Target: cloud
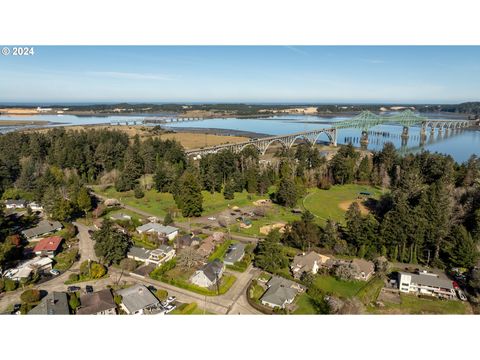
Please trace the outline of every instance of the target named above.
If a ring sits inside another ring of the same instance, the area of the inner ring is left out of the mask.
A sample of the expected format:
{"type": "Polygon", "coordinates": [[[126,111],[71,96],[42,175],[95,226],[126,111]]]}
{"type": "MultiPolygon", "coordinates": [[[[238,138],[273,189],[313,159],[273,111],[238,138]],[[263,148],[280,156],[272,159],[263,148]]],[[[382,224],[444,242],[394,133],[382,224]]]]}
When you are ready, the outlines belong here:
{"type": "Polygon", "coordinates": [[[139,80],[172,80],[171,76],[163,74],[139,73],[124,72],[104,71],[89,71],[85,74],[92,76],[100,76],[120,79],[139,80]]]}

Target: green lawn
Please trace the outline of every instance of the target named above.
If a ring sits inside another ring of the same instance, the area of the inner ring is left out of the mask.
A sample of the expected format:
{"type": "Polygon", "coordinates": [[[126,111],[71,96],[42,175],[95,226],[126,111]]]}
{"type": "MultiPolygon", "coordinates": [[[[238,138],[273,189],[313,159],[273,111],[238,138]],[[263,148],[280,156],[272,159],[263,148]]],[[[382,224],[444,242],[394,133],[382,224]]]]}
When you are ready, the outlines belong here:
{"type": "MultiPolygon", "coordinates": [[[[154,189],[146,191],[144,198],[140,199],[135,198],[133,191],[121,192],[117,192],[114,187],[109,187],[103,191],[101,186],[94,186],[94,191],[106,197],[115,198],[126,205],[131,206],[160,217],[164,217],[169,210],[177,207],[171,193],[159,193],[154,189]]],[[[203,206],[204,210],[202,215],[206,215],[215,214],[228,208],[228,205],[241,207],[246,206],[253,206],[252,202],[261,199],[268,198],[268,195],[260,196],[253,194],[249,194],[245,191],[241,193],[235,193],[235,198],[232,200],[225,200],[222,193],[216,193],[212,194],[206,191],[202,191],[203,199],[203,206]]],[[[187,220],[179,216],[176,221],[185,221],[187,220]]]]}
{"type": "Polygon", "coordinates": [[[198,307],[197,303],[191,303],[189,304],[183,304],[171,312],[171,314],[176,315],[198,315],[209,314],[207,315],[213,314],[202,309],[198,307]]]}
{"type": "Polygon", "coordinates": [[[379,277],[376,276],[371,279],[360,289],[356,295],[363,304],[367,305],[376,301],[380,293],[380,292],[384,285],[384,281],[379,277]]]}
{"type": "Polygon", "coordinates": [[[330,294],[343,298],[347,298],[355,296],[359,291],[363,287],[367,284],[361,281],[349,281],[337,280],[335,277],[326,275],[320,275],[316,277],[314,282],[314,286],[325,293],[330,294]]]}
{"type": "Polygon", "coordinates": [[[385,307],[381,308],[369,308],[368,311],[372,313],[389,314],[410,314],[414,315],[423,314],[465,314],[469,313],[467,303],[454,300],[441,300],[433,298],[432,299],[422,298],[412,295],[400,294],[401,298],[401,304],[396,304],[385,302],[385,307]]]}
{"type": "Polygon", "coordinates": [[[219,245],[217,245],[215,249],[209,257],[208,260],[210,262],[216,259],[223,261],[225,255],[230,245],[231,244],[235,242],[231,240],[228,240],[223,243],[219,245]]]}
{"type": "Polygon", "coordinates": [[[299,294],[296,300],[296,305],[297,307],[293,314],[297,315],[312,314],[316,314],[318,313],[314,305],[313,305],[311,297],[306,293],[299,294]]]}
{"type": "Polygon", "coordinates": [[[348,184],[346,185],[337,185],[333,186],[328,190],[323,190],[315,188],[310,190],[303,200],[303,207],[313,213],[317,218],[319,222],[323,224],[328,218],[330,218],[338,222],[344,222],[344,215],[346,210],[341,208],[340,206],[345,205],[352,201],[356,200],[360,192],[370,192],[372,198],[378,199],[382,193],[381,189],[366,185],[348,184]]]}

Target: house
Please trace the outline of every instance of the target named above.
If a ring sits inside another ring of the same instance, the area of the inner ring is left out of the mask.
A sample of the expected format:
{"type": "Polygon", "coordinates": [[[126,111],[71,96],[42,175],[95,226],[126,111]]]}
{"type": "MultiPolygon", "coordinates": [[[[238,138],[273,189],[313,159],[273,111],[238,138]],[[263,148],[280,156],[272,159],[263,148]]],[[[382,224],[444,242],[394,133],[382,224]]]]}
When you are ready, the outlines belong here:
{"type": "Polygon", "coordinates": [[[402,272],[398,272],[398,277],[399,291],[406,293],[414,293],[420,295],[428,295],[441,298],[452,299],[456,298],[455,290],[452,281],[447,279],[441,279],[437,274],[424,272],[418,274],[402,272]]]}
{"type": "Polygon", "coordinates": [[[224,240],[224,234],[220,232],[214,232],[212,235],[203,240],[199,247],[197,251],[201,256],[206,257],[211,254],[214,250],[217,244],[221,244],[224,240]]]}
{"type": "Polygon", "coordinates": [[[127,252],[127,257],[147,264],[153,264],[157,266],[162,264],[172,259],[175,255],[175,250],[173,247],[166,245],[161,245],[158,249],[151,250],[138,247],[131,247],[128,253],[127,252]]]}
{"type": "Polygon", "coordinates": [[[26,200],[18,199],[20,200],[15,200],[9,199],[11,200],[5,200],[5,205],[6,209],[23,209],[25,208],[27,204],[26,200]]]}
{"type": "Polygon", "coordinates": [[[175,247],[178,249],[183,249],[183,248],[195,246],[199,244],[201,240],[199,237],[190,235],[184,235],[176,238],[175,243],[175,247]]]}
{"type": "Polygon", "coordinates": [[[133,218],[129,215],[122,213],[118,213],[116,214],[112,214],[110,217],[111,220],[118,221],[127,221],[132,219],[133,218]]]}
{"type": "Polygon", "coordinates": [[[33,211],[41,211],[45,210],[42,208],[44,207],[39,204],[35,202],[32,202],[28,204],[28,207],[33,211]]]}
{"type": "Polygon", "coordinates": [[[38,305],[27,314],[32,315],[69,315],[69,308],[68,301],[66,293],[53,291],[55,292],[48,293],[47,296],[42,299],[39,305],[38,305]]]}
{"type": "Polygon", "coordinates": [[[80,299],[81,307],[77,311],[77,315],[115,315],[117,311],[116,310],[116,306],[110,289],[103,289],[105,290],[98,291],[91,294],[86,294],[81,296],[80,299]]]}
{"type": "Polygon", "coordinates": [[[38,242],[34,249],[35,255],[39,256],[52,258],[60,251],[62,242],[63,242],[63,238],[59,236],[55,236],[49,237],[43,239],[38,242]]]}
{"type": "Polygon", "coordinates": [[[33,240],[41,236],[49,234],[59,230],[63,227],[61,223],[57,221],[53,221],[43,220],[38,223],[35,227],[22,231],[22,233],[27,239],[32,240],[33,240]]]}
{"type": "Polygon", "coordinates": [[[165,235],[168,239],[169,240],[173,240],[178,234],[179,229],[175,227],[171,226],[165,226],[158,223],[153,223],[151,222],[140,226],[136,229],[139,234],[148,233],[155,233],[161,235],[165,235]]]}
{"type": "Polygon", "coordinates": [[[144,285],[137,284],[128,288],[117,291],[117,294],[122,297],[122,301],[120,305],[125,312],[130,315],[140,315],[148,312],[151,310],[158,308],[160,304],[159,301],[144,285]]]}
{"type": "Polygon", "coordinates": [[[104,202],[105,206],[109,207],[120,206],[121,204],[117,199],[113,199],[113,198],[111,199],[106,199],[104,202]]]}
{"type": "Polygon", "coordinates": [[[291,270],[295,278],[299,279],[303,273],[309,273],[316,274],[321,266],[325,266],[330,259],[328,256],[319,254],[314,251],[310,251],[308,254],[303,253],[295,256],[291,266],[291,270]]]}
{"type": "Polygon", "coordinates": [[[245,254],[245,244],[239,243],[235,243],[230,246],[224,258],[224,263],[227,265],[233,265],[237,262],[242,260],[245,254]]]}
{"type": "Polygon", "coordinates": [[[225,265],[220,260],[216,259],[213,261],[208,263],[194,273],[190,279],[191,282],[196,285],[201,287],[208,288],[216,284],[218,280],[222,277],[225,267],[225,265]]]}
{"type": "Polygon", "coordinates": [[[354,269],[354,277],[357,281],[358,280],[368,281],[370,278],[374,273],[375,267],[373,262],[362,259],[354,259],[351,263],[354,269]]]}
{"type": "Polygon", "coordinates": [[[36,257],[20,264],[15,268],[10,269],[5,272],[4,276],[11,279],[15,281],[19,281],[22,279],[29,278],[33,271],[38,273],[48,271],[52,269],[53,260],[47,257],[36,257]]]}
{"type": "Polygon", "coordinates": [[[297,295],[302,292],[305,291],[305,287],[293,281],[277,276],[273,276],[267,283],[268,288],[260,299],[262,304],[273,308],[278,307],[284,309],[287,305],[292,303],[297,295]]]}

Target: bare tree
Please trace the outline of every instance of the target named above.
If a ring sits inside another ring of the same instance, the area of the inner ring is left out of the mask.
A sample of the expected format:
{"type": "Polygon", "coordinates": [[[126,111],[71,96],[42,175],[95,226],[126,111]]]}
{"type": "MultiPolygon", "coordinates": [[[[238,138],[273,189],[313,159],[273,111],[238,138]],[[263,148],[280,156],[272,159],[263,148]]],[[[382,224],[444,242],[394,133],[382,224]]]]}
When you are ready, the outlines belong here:
{"type": "Polygon", "coordinates": [[[188,247],[186,248],[180,252],[177,258],[177,265],[183,268],[191,269],[192,268],[198,267],[198,265],[202,262],[203,258],[195,249],[188,247]]]}

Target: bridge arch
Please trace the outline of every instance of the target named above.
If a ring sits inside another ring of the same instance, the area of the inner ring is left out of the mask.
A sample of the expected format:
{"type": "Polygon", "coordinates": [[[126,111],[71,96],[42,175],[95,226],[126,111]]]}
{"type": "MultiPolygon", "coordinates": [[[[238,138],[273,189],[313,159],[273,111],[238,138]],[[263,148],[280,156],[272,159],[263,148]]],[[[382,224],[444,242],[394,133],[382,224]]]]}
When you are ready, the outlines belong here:
{"type": "Polygon", "coordinates": [[[267,141],[264,143],[259,144],[259,150],[262,156],[263,155],[264,155],[269,147],[276,142],[280,143],[281,145],[284,149],[288,149],[290,146],[281,138],[278,138],[267,141]]]}
{"type": "Polygon", "coordinates": [[[239,152],[243,151],[246,148],[250,146],[254,147],[255,149],[261,153],[262,150],[259,147],[256,143],[252,142],[251,143],[247,143],[243,145],[238,148],[239,152]]]}
{"type": "Polygon", "coordinates": [[[315,136],[313,144],[316,144],[321,135],[324,134],[327,136],[330,142],[334,142],[335,140],[331,133],[332,132],[326,131],[321,131],[315,136]]]}

